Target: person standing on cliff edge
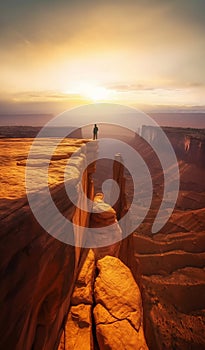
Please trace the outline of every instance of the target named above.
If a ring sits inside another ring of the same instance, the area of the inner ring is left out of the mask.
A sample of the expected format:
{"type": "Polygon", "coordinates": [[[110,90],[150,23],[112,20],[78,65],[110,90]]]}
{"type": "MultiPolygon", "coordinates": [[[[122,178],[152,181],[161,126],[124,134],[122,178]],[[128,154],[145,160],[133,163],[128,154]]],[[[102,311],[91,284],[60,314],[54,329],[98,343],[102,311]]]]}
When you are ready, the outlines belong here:
{"type": "Polygon", "coordinates": [[[93,140],[96,140],[97,139],[98,129],[97,124],[95,124],[93,130],[93,140]]]}

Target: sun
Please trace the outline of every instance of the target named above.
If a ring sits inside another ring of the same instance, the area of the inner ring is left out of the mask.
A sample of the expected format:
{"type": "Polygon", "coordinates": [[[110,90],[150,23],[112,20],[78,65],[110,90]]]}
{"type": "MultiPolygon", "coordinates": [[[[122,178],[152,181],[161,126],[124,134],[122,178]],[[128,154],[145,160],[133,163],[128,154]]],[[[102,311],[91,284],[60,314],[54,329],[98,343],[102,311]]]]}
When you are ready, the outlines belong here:
{"type": "Polygon", "coordinates": [[[107,88],[90,83],[82,82],[80,82],[74,86],[70,89],[65,92],[68,94],[77,94],[84,98],[91,100],[94,102],[101,101],[105,101],[114,99],[115,93],[115,91],[107,88]]]}
{"type": "Polygon", "coordinates": [[[107,89],[103,87],[97,86],[88,86],[83,93],[84,96],[89,98],[93,100],[94,101],[99,101],[103,100],[110,99],[110,91],[107,89]]]}

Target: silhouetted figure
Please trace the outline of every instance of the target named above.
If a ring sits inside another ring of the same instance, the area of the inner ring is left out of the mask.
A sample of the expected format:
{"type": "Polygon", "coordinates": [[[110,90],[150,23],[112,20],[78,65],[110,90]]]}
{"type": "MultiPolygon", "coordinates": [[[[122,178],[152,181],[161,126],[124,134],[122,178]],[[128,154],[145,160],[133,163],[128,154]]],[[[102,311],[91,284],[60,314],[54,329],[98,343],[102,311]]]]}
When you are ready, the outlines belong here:
{"type": "Polygon", "coordinates": [[[95,124],[93,130],[93,140],[96,140],[97,139],[98,129],[97,124],[95,124]]]}

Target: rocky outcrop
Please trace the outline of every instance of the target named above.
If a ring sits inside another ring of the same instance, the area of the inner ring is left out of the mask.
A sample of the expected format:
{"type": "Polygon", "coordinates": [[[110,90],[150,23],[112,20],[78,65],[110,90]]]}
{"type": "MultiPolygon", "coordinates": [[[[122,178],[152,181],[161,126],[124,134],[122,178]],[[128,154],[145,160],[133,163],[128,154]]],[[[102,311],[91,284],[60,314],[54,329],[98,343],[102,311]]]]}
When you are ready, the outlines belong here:
{"type": "Polygon", "coordinates": [[[193,253],[200,253],[204,252],[205,242],[205,232],[203,231],[201,232],[180,232],[169,234],[159,234],[152,237],[145,236],[135,233],[133,237],[134,251],[138,254],[161,254],[167,252],[173,251],[173,250],[177,251],[181,251],[193,253]]]}
{"type": "MultiPolygon", "coordinates": [[[[172,127],[164,127],[163,129],[170,141],[172,145],[179,160],[183,160],[189,163],[196,164],[201,167],[204,167],[204,161],[203,163],[205,152],[205,143],[204,134],[205,136],[204,130],[196,129],[191,129],[172,127]]],[[[160,132],[160,128],[155,126],[143,126],[141,131],[141,135],[147,140],[157,144],[159,138],[160,132]]]]}
{"type": "Polygon", "coordinates": [[[80,304],[76,306],[71,306],[66,323],[62,337],[59,345],[58,350],[80,350],[78,349],[87,350],[93,350],[92,322],[91,305],[80,304]]]}
{"type": "MultiPolygon", "coordinates": [[[[116,212],[118,220],[126,214],[128,210],[127,205],[126,191],[125,187],[126,183],[126,177],[125,179],[123,160],[121,154],[119,154],[119,153],[115,155],[115,159],[113,163],[113,180],[118,184],[119,190],[119,196],[117,201],[113,206],[116,212]]],[[[110,196],[115,198],[115,187],[113,187],[110,196]]]]}
{"type": "MultiPolygon", "coordinates": [[[[142,293],[144,316],[145,333],[148,345],[150,350],[175,349],[185,350],[190,348],[196,350],[204,348],[204,336],[203,338],[205,320],[204,309],[205,305],[204,294],[205,240],[205,228],[204,213],[205,201],[204,192],[205,188],[204,181],[205,172],[204,167],[204,130],[200,130],[173,128],[164,128],[166,133],[172,144],[177,156],[180,174],[180,187],[179,194],[175,209],[169,220],[155,236],[151,234],[151,229],[163,195],[163,187],[162,170],[149,147],[136,138],[134,147],[142,156],[150,168],[150,172],[153,183],[153,197],[150,209],[139,228],[133,235],[133,247],[135,259],[131,266],[132,272],[136,275],[134,271],[138,263],[140,274],[140,285],[142,293]]],[[[158,128],[144,127],[142,132],[147,140],[157,144],[158,140],[158,128]]],[[[148,195],[145,189],[143,199],[148,195]]],[[[128,190],[128,204],[131,197],[128,190]]],[[[143,186],[143,179],[141,179],[141,186],[143,186]]],[[[169,180],[171,185],[171,177],[169,180]]]]}
{"type": "Polygon", "coordinates": [[[205,143],[203,131],[197,130],[189,130],[191,131],[186,130],[186,131],[182,133],[178,132],[178,135],[174,134],[173,130],[169,129],[167,129],[167,133],[169,138],[172,143],[179,158],[189,163],[196,164],[201,167],[204,167],[205,145],[205,143]]]}
{"type": "Polygon", "coordinates": [[[94,247],[93,249],[97,260],[104,257],[104,256],[109,255],[118,257],[119,253],[122,236],[122,232],[117,220],[115,210],[108,204],[104,202],[102,193],[98,193],[95,197],[93,207],[94,211],[90,217],[90,228],[92,228],[91,239],[91,243],[94,247]],[[112,229],[110,229],[109,225],[112,225],[112,229]]]}
{"type": "MultiPolygon", "coordinates": [[[[204,167],[199,165],[202,161],[204,146],[199,139],[180,131],[180,135],[168,130],[172,142],[177,152],[180,170],[180,191],[177,206],[168,223],[163,227],[158,235],[151,236],[151,227],[161,200],[160,196],[163,192],[162,170],[158,161],[148,146],[138,137],[132,143],[137,142],[136,149],[150,167],[150,171],[153,182],[153,198],[150,209],[137,234],[131,235],[119,244],[120,237],[127,228],[120,228],[116,219],[124,216],[126,204],[131,198],[130,174],[126,173],[126,187],[123,165],[116,161],[111,164],[111,178],[113,169],[114,178],[120,189],[120,198],[113,209],[104,202],[101,194],[95,198],[95,213],[90,217],[87,211],[76,208],[68,198],[64,184],[64,170],[66,169],[68,183],[72,184],[79,205],[86,207],[85,198],[78,196],[79,168],[83,167],[96,151],[97,143],[92,141],[88,152],[84,149],[85,140],[66,140],[52,157],[49,173],[49,183],[53,200],[58,209],[64,216],[73,220],[74,228],[70,233],[75,239],[76,245],[81,245],[83,236],[78,224],[84,228],[90,220],[92,229],[98,228],[102,246],[95,247],[95,255],[97,259],[107,256],[98,262],[99,269],[96,273],[93,252],[61,243],[50,236],[39,225],[30,210],[25,196],[24,181],[24,171],[31,140],[13,139],[7,167],[2,154],[0,161],[2,182],[1,215],[1,255],[0,272],[2,277],[0,326],[2,331],[0,347],[10,349],[56,349],[62,334],[59,349],[92,349],[93,345],[102,349],[136,349],[138,345],[145,348],[142,324],[142,317],[139,291],[125,266],[117,259],[106,255],[117,256],[130,267],[136,280],[137,275],[136,268],[137,264],[142,274],[141,280],[144,314],[145,335],[150,350],[175,349],[204,349],[204,265],[204,234],[205,230],[204,219],[204,189],[204,167]],[[112,246],[107,238],[105,222],[114,224],[117,243],[112,246]],[[66,168],[67,158],[78,149],[76,156],[70,163],[70,168],[66,168]],[[93,295],[93,281],[95,272],[97,277],[93,295]],[[130,197],[128,201],[125,195],[127,184],[130,197]],[[105,263],[106,269],[102,265],[108,258],[111,264],[105,263]],[[93,324],[93,306],[96,325],[93,324]],[[95,327],[97,334],[98,345],[95,338],[95,327]],[[134,299],[129,290],[136,294],[134,299]]],[[[82,184],[83,190],[90,199],[94,199],[94,189],[92,175],[95,170],[95,163],[91,163],[83,175],[82,184]]],[[[41,147],[42,152],[34,165],[37,172],[41,172],[41,167],[46,151],[41,147]]],[[[42,198],[39,208],[43,213],[46,209],[46,201],[42,198]]],[[[3,142],[4,154],[8,150],[10,140],[3,142]]],[[[53,228],[60,236],[60,226],[57,220],[53,228]]],[[[150,137],[157,141],[157,134],[151,130],[150,137]]],[[[106,163],[103,158],[105,180],[107,177],[106,163]]],[[[136,206],[136,215],[141,215],[136,206]]],[[[146,198],[147,193],[145,188],[144,194],[146,198]]],[[[34,177],[33,182],[35,187],[36,182],[34,177]]]]}
{"type": "Polygon", "coordinates": [[[181,232],[169,234],[167,235],[159,234],[152,238],[150,237],[134,234],[134,243],[135,257],[140,265],[140,270],[143,275],[161,274],[167,274],[179,269],[187,266],[194,267],[204,267],[205,263],[205,255],[204,251],[205,243],[205,231],[200,232],[181,232]]]}
{"type": "MultiPolygon", "coordinates": [[[[90,216],[90,210],[87,198],[93,202],[94,196],[94,186],[92,178],[92,174],[96,171],[95,165],[95,161],[89,165],[90,159],[93,159],[98,147],[97,142],[90,142],[82,146],[76,156],[72,158],[71,162],[69,164],[69,169],[73,168],[77,171],[78,177],[80,173],[79,163],[82,163],[82,169],[85,169],[81,181],[82,191],[79,195],[79,177],[76,186],[77,198],[77,205],[75,208],[75,212],[72,218],[72,220],[74,227],[75,244],[76,262],[76,266],[80,258],[80,254],[81,250],[79,247],[84,246],[84,228],[89,226],[90,216]]],[[[73,181],[73,175],[70,180],[73,181]]],[[[72,190],[73,191],[73,185],[72,190]]]]}
{"type": "Polygon", "coordinates": [[[107,256],[97,261],[97,271],[95,273],[94,254],[92,250],[89,250],[76,282],[73,294],[71,300],[72,305],[70,308],[66,322],[64,327],[59,345],[58,350],[75,350],[79,349],[92,350],[93,348],[103,350],[108,349],[112,350],[119,349],[131,349],[135,350],[140,349],[148,349],[145,341],[143,329],[143,315],[141,297],[139,289],[129,269],[116,257],[107,256]],[[93,282],[94,274],[99,274],[93,282]],[[94,323],[92,325],[92,318],[94,323]]]}
{"type": "Polygon", "coordinates": [[[201,232],[205,230],[204,219],[205,212],[205,208],[201,208],[203,209],[191,210],[183,211],[179,211],[175,210],[175,211],[172,215],[169,220],[165,225],[160,231],[160,233],[168,234],[182,232],[188,233],[186,232],[201,232]]]}
{"type": "MultiPolygon", "coordinates": [[[[88,304],[92,305],[93,303],[93,288],[95,269],[95,256],[93,250],[90,249],[86,256],[82,258],[83,262],[83,264],[80,270],[80,272],[76,280],[74,290],[71,299],[71,305],[78,305],[82,303],[84,304],[88,304]]],[[[85,252],[84,256],[87,253],[85,252]]]]}
{"type": "Polygon", "coordinates": [[[150,255],[142,254],[144,255],[135,254],[136,259],[136,263],[140,263],[140,269],[141,273],[146,275],[159,274],[167,274],[172,272],[178,269],[188,266],[195,267],[199,267],[203,268],[205,265],[205,252],[201,253],[190,253],[182,251],[170,251],[172,252],[159,253],[150,255]]]}
{"type": "Polygon", "coordinates": [[[205,270],[198,268],[186,267],[182,269],[179,269],[168,275],[160,276],[161,275],[144,276],[142,277],[143,283],[146,287],[146,292],[150,294],[153,289],[158,298],[163,299],[166,304],[171,304],[180,312],[185,313],[189,313],[198,310],[203,310],[205,307],[205,270]]]}
{"type": "Polygon", "coordinates": [[[162,276],[143,277],[143,289],[144,311],[146,316],[145,321],[145,332],[150,349],[204,349],[205,345],[204,334],[205,330],[204,317],[204,311],[205,306],[204,291],[205,286],[204,281],[204,270],[195,268],[185,268],[174,272],[170,275],[162,276]]]}
{"type": "Polygon", "coordinates": [[[167,225],[162,229],[160,233],[152,237],[134,234],[134,247],[136,260],[143,275],[141,276],[140,283],[142,290],[143,304],[145,319],[145,333],[149,348],[152,350],[170,349],[203,349],[205,345],[203,335],[205,331],[204,324],[204,313],[205,303],[204,294],[205,290],[204,279],[205,253],[204,254],[205,242],[205,231],[203,215],[204,209],[192,211],[188,210],[185,212],[175,211],[167,225]],[[171,229],[172,233],[167,233],[170,231],[166,227],[171,229]]]}
{"type": "Polygon", "coordinates": [[[93,289],[95,269],[95,259],[93,251],[91,249],[84,254],[83,261],[79,274],[76,280],[74,290],[71,299],[71,306],[66,320],[65,325],[62,330],[61,340],[59,345],[58,350],[76,350],[80,349],[87,350],[93,350],[92,318],[93,296],[93,289]]]}
{"type": "MultiPolygon", "coordinates": [[[[125,169],[123,159],[120,153],[115,155],[115,159],[113,163],[113,180],[118,184],[119,192],[119,196],[117,202],[113,206],[116,212],[117,218],[119,220],[127,214],[126,220],[122,224],[122,221],[120,227],[122,231],[122,239],[120,243],[120,247],[118,255],[120,259],[126,265],[131,268],[137,280],[138,278],[138,266],[134,260],[133,239],[133,233],[127,236],[127,232],[130,231],[130,219],[128,211],[129,207],[127,202],[128,194],[127,195],[128,190],[128,186],[127,181],[125,174],[125,169]],[[128,236],[125,238],[123,237],[128,236]],[[126,253],[129,252],[129,254],[126,253]]],[[[114,185],[111,191],[110,198],[116,198],[116,188],[114,185]]]]}
{"type": "MultiPolygon", "coordinates": [[[[6,192],[12,189],[4,187],[4,198],[1,208],[1,252],[0,270],[2,282],[0,295],[1,301],[1,315],[0,319],[1,337],[1,348],[18,350],[25,349],[39,350],[44,349],[54,349],[58,344],[60,331],[69,307],[71,294],[80,265],[82,255],[80,248],[60,242],[44,231],[32,214],[25,196],[24,179],[25,162],[19,168],[16,164],[17,154],[21,154],[21,163],[26,159],[28,147],[23,148],[22,143],[28,145],[32,140],[13,140],[11,148],[15,147],[14,155],[8,155],[9,168],[12,172],[8,174],[13,177],[13,182],[17,180],[16,187],[21,190],[22,198],[17,200],[5,199],[6,196],[10,197],[13,193],[6,192]]],[[[83,226],[88,220],[87,213],[79,211],[69,199],[64,186],[64,171],[68,158],[72,152],[78,150],[76,157],[72,161],[67,173],[66,186],[71,185],[77,192],[80,179],[79,168],[84,165],[87,150],[82,147],[85,143],[81,140],[71,141],[66,140],[51,160],[49,172],[50,191],[54,202],[61,213],[67,218],[83,226]]],[[[91,173],[95,169],[91,167],[84,173],[82,181],[85,194],[93,200],[93,185],[91,179],[91,173]]],[[[48,153],[42,140],[41,153],[35,165],[35,169],[40,175],[41,169],[41,163],[48,153]]],[[[56,220],[53,229],[59,238],[63,229],[61,223],[56,220]]],[[[47,207],[43,195],[38,204],[39,211],[45,212],[47,207]]],[[[68,233],[77,240],[78,234],[75,229],[68,233]]],[[[92,147],[92,152],[97,151],[95,142],[92,147]]],[[[37,186],[34,177],[32,185],[37,186]]],[[[53,140],[49,140],[49,146],[53,140]]],[[[84,320],[84,310],[82,317],[84,320]]]]}
{"type": "Polygon", "coordinates": [[[147,349],[147,347],[143,331],[143,315],[140,291],[129,269],[118,259],[114,257],[107,256],[97,262],[97,266],[99,273],[95,282],[94,293],[96,304],[94,311],[94,315],[96,326],[96,331],[98,343],[100,349],[147,349]]]}

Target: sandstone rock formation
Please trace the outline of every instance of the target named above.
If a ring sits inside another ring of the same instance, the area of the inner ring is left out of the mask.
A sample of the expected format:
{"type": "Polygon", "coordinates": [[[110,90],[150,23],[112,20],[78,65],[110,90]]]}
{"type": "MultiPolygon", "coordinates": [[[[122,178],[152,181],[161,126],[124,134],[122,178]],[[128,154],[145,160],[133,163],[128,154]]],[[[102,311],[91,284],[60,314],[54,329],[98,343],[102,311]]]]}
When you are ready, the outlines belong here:
{"type": "Polygon", "coordinates": [[[94,310],[97,338],[100,349],[104,350],[105,349],[122,349],[147,349],[147,347],[143,331],[143,315],[140,291],[130,271],[118,258],[107,256],[97,262],[97,266],[99,273],[95,282],[94,293],[96,304],[94,310]]]}
{"type": "Polygon", "coordinates": [[[76,306],[71,306],[66,323],[62,337],[59,345],[58,350],[80,350],[78,349],[87,350],[93,350],[92,322],[91,309],[91,305],[80,304],[76,306]]]}
{"type": "Polygon", "coordinates": [[[94,254],[90,249],[81,268],[76,282],[73,294],[71,298],[71,305],[63,330],[58,350],[74,350],[81,349],[90,350],[99,348],[104,350],[107,349],[131,349],[148,349],[145,341],[143,329],[143,314],[141,296],[139,289],[130,271],[118,258],[107,256],[102,259],[97,261],[98,275],[95,281],[95,288],[93,278],[95,273],[94,254]],[[92,324],[92,311],[94,306],[94,312],[93,310],[95,325],[92,324]]]}
{"type": "MultiPolygon", "coordinates": [[[[120,246],[119,254],[118,255],[121,260],[130,268],[132,267],[134,272],[135,276],[138,274],[137,269],[137,265],[135,269],[133,259],[134,255],[133,246],[133,235],[131,234],[124,238],[130,230],[130,220],[128,210],[129,210],[127,200],[127,194],[128,188],[127,181],[125,175],[125,168],[123,163],[123,159],[120,153],[115,155],[115,159],[113,163],[113,180],[118,184],[119,190],[119,196],[117,202],[113,206],[116,212],[117,218],[119,220],[127,214],[126,218],[120,227],[122,231],[122,240],[120,246]],[[129,251],[129,254],[126,253],[129,251]]],[[[111,198],[115,197],[115,192],[116,190],[114,185],[110,195],[111,198]]]]}
{"type": "MultiPolygon", "coordinates": [[[[122,158],[121,154],[115,154],[115,159],[113,163],[113,180],[118,184],[120,192],[119,197],[117,201],[113,206],[116,212],[118,220],[126,214],[128,209],[127,206],[126,192],[125,188],[126,180],[124,172],[123,158],[122,158]]],[[[111,199],[114,195],[115,198],[115,189],[114,186],[111,192],[111,199]]]]}
{"type": "Polygon", "coordinates": [[[74,290],[71,299],[71,304],[74,305],[78,305],[82,303],[84,304],[88,304],[92,305],[93,303],[93,286],[94,282],[95,266],[95,256],[93,250],[90,249],[84,259],[85,259],[76,280],[74,290]]]}
{"type": "Polygon", "coordinates": [[[205,304],[204,293],[205,289],[204,278],[204,271],[201,269],[189,268],[180,269],[167,276],[161,276],[143,277],[142,282],[144,290],[143,292],[145,319],[145,332],[150,349],[204,349],[205,345],[204,334],[205,330],[204,319],[204,311],[205,304]]]}
{"type": "MultiPolygon", "coordinates": [[[[205,239],[205,232],[204,209],[205,205],[204,194],[205,187],[204,182],[205,171],[203,162],[204,156],[204,132],[180,129],[167,128],[166,132],[177,154],[180,173],[180,188],[176,207],[169,220],[162,228],[158,234],[152,235],[151,228],[156,214],[156,210],[159,206],[159,200],[162,195],[160,181],[161,171],[156,159],[150,159],[152,153],[146,145],[143,149],[140,140],[136,140],[136,144],[147,163],[151,162],[153,187],[154,186],[151,208],[143,222],[133,235],[134,254],[137,261],[132,266],[132,272],[138,263],[141,274],[140,283],[142,294],[144,314],[144,326],[147,342],[150,350],[173,349],[181,350],[192,349],[204,349],[205,316],[204,311],[205,306],[204,293],[205,239]]],[[[157,141],[157,128],[146,128],[142,131],[148,133],[150,137],[157,141]]]]}
{"type": "MultiPolygon", "coordinates": [[[[95,339],[95,327],[92,323],[92,303],[96,298],[97,303],[94,308],[97,336],[100,349],[137,349],[136,345],[146,348],[144,340],[140,299],[139,291],[130,280],[129,274],[124,266],[116,258],[108,257],[98,262],[99,272],[96,282],[95,299],[93,295],[94,262],[93,253],[61,243],[50,236],[39,225],[30,210],[25,195],[25,181],[24,176],[26,160],[31,141],[30,139],[1,139],[0,174],[2,187],[0,202],[1,226],[0,268],[1,278],[1,315],[0,320],[1,336],[0,347],[6,349],[27,350],[56,349],[61,335],[60,349],[92,349],[94,335],[94,346],[97,346],[95,339]],[[102,261],[117,261],[118,268],[114,263],[107,264],[104,270],[102,261]],[[134,301],[129,290],[137,295],[134,301]]],[[[145,336],[150,350],[185,350],[189,349],[198,350],[205,348],[204,336],[205,330],[204,270],[205,262],[205,223],[204,142],[199,134],[195,135],[189,130],[165,130],[177,153],[180,170],[180,190],[176,208],[169,221],[156,236],[151,236],[151,227],[161,200],[163,179],[161,166],[148,145],[144,144],[140,138],[132,139],[132,144],[149,165],[153,184],[153,198],[149,212],[135,234],[122,242],[119,253],[119,244],[99,248],[95,251],[97,259],[108,254],[117,256],[130,267],[136,280],[137,274],[136,269],[137,263],[142,274],[140,281],[143,303],[145,336]]],[[[84,145],[87,140],[65,140],[53,155],[49,169],[49,183],[52,197],[58,209],[64,216],[73,220],[74,228],[70,233],[81,244],[82,234],[75,226],[86,226],[90,220],[89,213],[75,207],[66,194],[64,183],[64,171],[68,183],[72,184],[78,203],[83,204],[84,198],[78,196],[79,170],[97,150],[97,142],[90,143],[86,151],[84,145]],[[68,157],[77,150],[76,156],[70,163],[70,168],[66,166],[68,157]]],[[[120,233],[115,211],[105,203],[99,195],[94,206],[105,211],[91,215],[91,228],[102,228],[102,241],[106,234],[105,222],[116,224],[114,234],[119,238],[120,233]]],[[[118,219],[123,215],[124,191],[129,195],[128,206],[132,194],[130,174],[116,162],[111,172],[122,190],[116,207],[118,219]],[[128,187],[124,182],[125,176],[128,187]]],[[[96,170],[94,161],[84,173],[82,183],[84,192],[90,199],[94,198],[94,185],[91,174],[96,170]]],[[[44,148],[44,141],[40,146],[41,151],[33,164],[37,174],[41,174],[41,167],[48,153],[53,140],[49,140],[48,149],[44,148]]],[[[148,128],[146,132],[157,140],[157,131],[148,128]]],[[[60,236],[61,227],[56,220],[53,230],[60,236]]],[[[44,212],[46,208],[46,202],[43,197],[38,209],[44,212]]],[[[33,185],[37,192],[39,184],[33,177],[33,185]]],[[[147,195],[141,178],[140,189],[147,195]]],[[[103,159],[105,179],[108,173],[103,159]]],[[[140,212],[136,205],[136,215],[141,216],[140,212]]]]}
{"type": "Polygon", "coordinates": [[[65,325],[62,330],[61,340],[59,345],[58,350],[79,350],[77,349],[92,350],[93,348],[92,319],[93,295],[93,291],[95,268],[95,259],[94,252],[90,249],[89,251],[85,251],[83,258],[83,262],[76,280],[74,290],[71,299],[71,306],[66,320],[65,325]]]}
{"type": "Polygon", "coordinates": [[[94,247],[93,249],[95,253],[96,259],[99,259],[107,255],[117,256],[118,258],[122,235],[122,231],[117,221],[116,214],[115,210],[108,204],[104,202],[103,198],[103,194],[99,193],[95,196],[93,207],[94,211],[90,217],[90,226],[92,230],[90,238],[91,243],[94,247]],[[108,227],[112,224],[112,228],[108,227]]]}
{"type": "Polygon", "coordinates": [[[141,278],[142,293],[145,318],[145,333],[149,348],[154,350],[163,348],[168,349],[203,349],[205,345],[204,338],[205,327],[204,318],[205,299],[204,266],[205,266],[204,243],[205,231],[202,232],[174,233],[166,235],[156,235],[159,237],[153,238],[134,235],[135,240],[135,249],[140,269],[143,274],[141,278]]]}
{"type": "MultiPolygon", "coordinates": [[[[34,217],[29,207],[25,194],[25,183],[24,179],[25,163],[18,167],[15,162],[22,162],[26,159],[31,140],[24,139],[14,140],[4,140],[5,148],[4,152],[1,156],[1,175],[4,180],[5,185],[2,192],[1,209],[1,240],[0,253],[1,257],[0,268],[2,289],[0,293],[1,301],[1,315],[0,319],[1,337],[1,348],[18,350],[25,349],[39,350],[43,349],[54,349],[59,341],[59,332],[69,308],[71,294],[79,267],[80,255],[80,249],[60,242],[43,230],[34,217]],[[10,185],[6,186],[8,180],[10,185]]],[[[79,170],[85,159],[85,150],[80,148],[87,142],[82,140],[65,140],[64,144],[60,144],[51,161],[49,172],[49,181],[52,198],[61,213],[69,219],[83,225],[87,219],[85,213],[79,213],[67,196],[64,184],[64,172],[68,158],[74,151],[79,150],[74,161],[73,159],[67,174],[66,185],[71,184],[77,190],[79,179],[79,170]]],[[[48,139],[48,145],[43,139],[39,145],[40,151],[37,161],[33,166],[36,173],[41,174],[41,166],[49,151],[52,140],[48,139]]],[[[92,197],[91,169],[88,169],[83,178],[84,190],[88,197],[92,197]]],[[[53,229],[60,239],[63,228],[56,219],[53,229]]],[[[43,196],[39,202],[39,210],[46,212],[46,202],[43,196]]],[[[33,185],[37,192],[40,185],[33,177],[33,185]]],[[[75,237],[74,230],[67,233],[75,237]]]]}

